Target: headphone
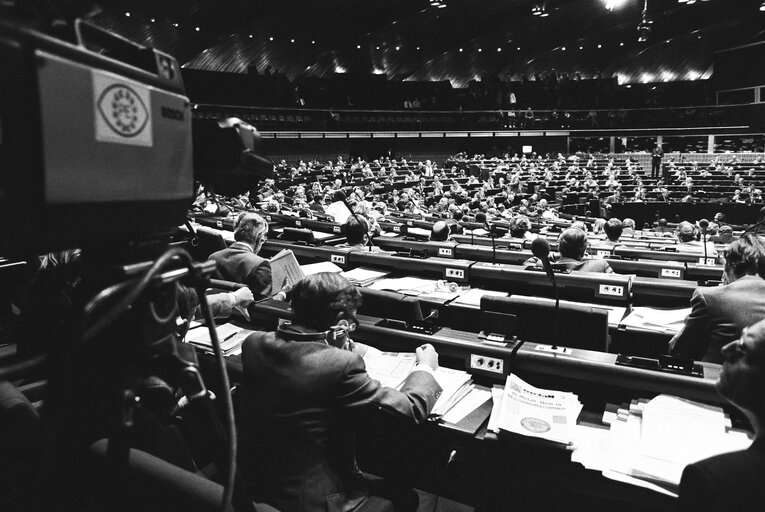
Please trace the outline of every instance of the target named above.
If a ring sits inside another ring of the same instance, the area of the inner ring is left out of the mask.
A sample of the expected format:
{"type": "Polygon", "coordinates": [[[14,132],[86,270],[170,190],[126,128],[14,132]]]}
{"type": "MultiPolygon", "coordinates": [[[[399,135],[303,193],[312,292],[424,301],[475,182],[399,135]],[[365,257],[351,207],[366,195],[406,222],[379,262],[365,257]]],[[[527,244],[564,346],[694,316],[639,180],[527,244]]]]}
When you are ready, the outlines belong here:
{"type": "Polygon", "coordinates": [[[312,333],[302,333],[292,331],[285,329],[292,324],[286,323],[277,327],[277,335],[287,341],[318,341],[337,348],[344,348],[346,344],[351,340],[348,335],[349,327],[347,320],[343,319],[339,325],[331,326],[328,330],[312,333]]]}

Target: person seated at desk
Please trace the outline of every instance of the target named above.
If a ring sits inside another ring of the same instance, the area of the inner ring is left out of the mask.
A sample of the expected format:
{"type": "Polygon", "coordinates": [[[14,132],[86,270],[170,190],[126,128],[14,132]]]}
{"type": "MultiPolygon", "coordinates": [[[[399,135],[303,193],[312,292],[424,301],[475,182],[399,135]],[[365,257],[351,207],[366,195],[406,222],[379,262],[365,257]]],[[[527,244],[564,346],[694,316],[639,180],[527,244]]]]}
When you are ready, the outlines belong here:
{"type": "Polygon", "coordinates": [[[614,246],[621,245],[620,241],[623,231],[623,222],[616,218],[610,218],[603,227],[606,237],[606,239],[603,243],[603,245],[614,246]]]}
{"type": "MultiPolygon", "coordinates": [[[[558,249],[561,257],[556,261],[552,263],[553,267],[579,271],[594,272],[612,273],[613,271],[608,262],[602,259],[584,259],[588,243],[586,233],[578,228],[568,228],[559,235],[558,242],[558,249]]],[[[532,265],[538,267],[542,266],[541,262],[537,257],[532,257],[523,264],[526,265],[532,265]]]]}
{"type": "Polygon", "coordinates": [[[530,240],[536,239],[536,235],[530,232],[531,224],[530,219],[524,215],[516,215],[509,221],[509,237],[530,240]]]}
{"type": "Polygon", "coordinates": [[[714,243],[727,244],[731,243],[734,239],[732,226],[728,225],[724,225],[719,227],[717,234],[709,237],[710,241],[714,243]]]}
{"type": "Polygon", "coordinates": [[[635,229],[636,227],[634,219],[629,218],[625,218],[622,222],[623,228],[622,236],[633,237],[635,236],[635,229]]]}
{"type": "Polygon", "coordinates": [[[656,233],[658,233],[664,236],[671,236],[671,228],[669,228],[667,218],[660,218],[657,223],[653,230],[656,233]]]}
{"type": "Polygon", "coordinates": [[[240,283],[247,285],[252,292],[256,300],[271,296],[272,286],[272,278],[270,261],[257,255],[267,238],[268,224],[260,215],[252,212],[244,212],[239,215],[234,224],[234,235],[235,243],[225,249],[212,253],[208,259],[215,261],[217,265],[216,271],[212,274],[214,278],[240,283]]]}
{"type": "Polygon", "coordinates": [[[700,287],[695,290],[690,301],[691,311],[685,321],[684,328],[671,340],[669,345],[671,354],[714,363],[723,363],[723,358],[720,351],[723,346],[739,337],[743,327],[765,318],[765,280],[761,277],[765,272],[765,248],[755,236],[746,234],[731,244],[725,254],[725,265],[723,278],[724,286],[716,287],[700,287]]]}
{"type": "Polygon", "coordinates": [[[450,241],[451,236],[451,232],[449,224],[445,221],[436,221],[431,228],[430,241],[437,241],[439,242],[450,241]]]}
{"type": "MultiPolygon", "coordinates": [[[[698,240],[698,233],[694,225],[686,221],[684,221],[679,224],[676,235],[679,243],[676,245],[678,251],[705,254],[704,242],[698,240]]],[[[712,241],[706,241],[706,255],[709,257],[716,257],[718,253],[712,241]]]]}
{"type": "Polygon", "coordinates": [[[324,213],[333,217],[334,221],[339,224],[345,223],[352,214],[346,202],[346,194],[341,190],[337,190],[333,195],[333,202],[326,207],[324,213]]]}
{"type": "Polygon", "coordinates": [[[750,512],[762,510],[765,503],[765,486],[761,485],[765,470],[765,395],[765,321],[760,321],[742,330],[740,338],[723,346],[721,355],[725,363],[716,385],[718,393],[729,402],[742,411],[753,427],[755,434],[754,443],[746,450],[722,454],[686,466],[682,475],[679,489],[678,512],[750,512]]]}
{"type": "Polygon", "coordinates": [[[346,237],[346,243],[336,246],[339,248],[346,248],[361,249],[375,251],[380,251],[379,247],[370,244],[370,238],[369,223],[367,219],[360,215],[349,217],[347,221],[341,228],[346,237]]]}
{"type": "Polygon", "coordinates": [[[346,279],[334,273],[320,273],[305,277],[294,286],[291,302],[295,321],[273,333],[253,333],[243,342],[242,359],[244,373],[241,407],[244,421],[240,430],[241,465],[255,497],[285,512],[323,512],[327,510],[364,510],[364,503],[372,495],[392,501],[396,511],[415,511],[418,505],[417,494],[410,488],[396,488],[392,483],[372,479],[360,472],[355,461],[354,440],[357,434],[355,419],[370,412],[381,411],[415,423],[424,423],[442,390],[432,374],[438,367],[438,353],[427,343],[416,349],[416,365],[399,390],[384,387],[368,375],[362,357],[366,347],[352,342],[349,336],[357,324],[356,313],[362,299],[360,292],[346,279]]]}

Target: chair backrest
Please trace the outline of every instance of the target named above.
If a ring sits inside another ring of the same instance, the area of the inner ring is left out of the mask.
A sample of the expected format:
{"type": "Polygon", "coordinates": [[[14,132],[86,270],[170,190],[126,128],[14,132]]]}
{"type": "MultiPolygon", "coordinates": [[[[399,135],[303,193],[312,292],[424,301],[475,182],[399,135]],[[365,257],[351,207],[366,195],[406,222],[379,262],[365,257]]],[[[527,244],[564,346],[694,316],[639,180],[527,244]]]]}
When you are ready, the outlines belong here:
{"type": "Polygon", "coordinates": [[[210,229],[203,227],[196,228],[197,238],[199,242],[197,246],[191,247],[189,252],[196,261],[205,261],[213,253],[219,250],[225,249],[227,246],[226,242],[220,234],[210,229]]]}

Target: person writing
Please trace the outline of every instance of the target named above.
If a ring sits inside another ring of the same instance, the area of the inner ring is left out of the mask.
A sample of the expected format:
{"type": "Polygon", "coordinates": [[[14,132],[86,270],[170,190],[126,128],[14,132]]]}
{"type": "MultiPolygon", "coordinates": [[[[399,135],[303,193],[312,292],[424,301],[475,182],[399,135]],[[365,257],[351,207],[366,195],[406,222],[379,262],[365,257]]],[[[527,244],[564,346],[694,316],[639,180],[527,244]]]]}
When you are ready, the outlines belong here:
{"type": "Polygon", "coordinates": [[[357,323],[356,312],[361,303],[361,294],[348,280],[338,274],[318,273],[301,279],[293,288],[291,302],[295,321],[270,333],[253,333],[242,344],[242,361],[244,372],[240,461],[254,495],[283,512],[301,511],[360,510],[371,496],[391,501],[396,510],[415,511],[417,507],[417,495],[411,490],[365,476],[356,468],[354,446],[354,418],[369,411],[381,411],[415,423],[425,422],[442,390],[432,374],[438,367],[438,353],[427,343],[416,349],[416,365],[399,390],[384,387],[367,374],[362,356],[365,346],[352,342],[350,335],[357,323]]]}

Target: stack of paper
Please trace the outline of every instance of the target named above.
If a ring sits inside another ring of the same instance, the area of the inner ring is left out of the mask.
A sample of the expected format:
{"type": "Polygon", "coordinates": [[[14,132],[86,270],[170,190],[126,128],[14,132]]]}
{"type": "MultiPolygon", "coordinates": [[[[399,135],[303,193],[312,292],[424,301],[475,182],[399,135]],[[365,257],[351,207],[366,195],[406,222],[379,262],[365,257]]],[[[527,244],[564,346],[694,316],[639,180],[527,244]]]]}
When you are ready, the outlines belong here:
{"type": "MultiPolygon", "coordinates": [[[[245,338],[254,331],[242,328],[230,323],[217,326],[216,330],[223,355],[226,356],[241,353],[241,346],[245,338]]],[[[213,352],[211,336],[207,326],[202,326],[189,330],[186,335],[185,341],[206,352],[211,353],[213,352]]]]}
{"type": "Polygon", "coordinates": [[[471,288],[456,298],[454,302],[457,304],[473,306],[480,306],[481,298],[485,295],[504,297],[507,297],[508,293],[504,292],[494,291],[477,288],[471,288]]]}
{"type": "MultiPolygon", "coordinates": [[[[370,346],[363,356],[367,372],[371,378],[379,381],[383,386],[395,388],[399,388],[403,383],[416,364],[415,353],[398,353],[382,352],[370,346]]],[[[441,366],[434,372],[434,376],[442,388],[442,392],[431,412],[432,415],[444,415],[457,405],[461,400],[469,395],[474,388],[471,376],[465,371],[450,369],[441,366]]],[[[484,403],[489,398],[487,396],[471,410],[455,412],[455,417],[465,415],[484,403]]],[[[471,400],[479,401],[481,397],[475,396],[471,400]]]]}
{"type": "Polygon", "coordinates": [[[588,468],[602,471],[606,477],[644,487],[676,497],[682,472],[686,465],[720,453],[745,449],[752,443],[745,432],[731,430],[730,421],[719,407],[709,406],[688,400],[666,395],[661,395],[651,400],[635,400],[620,407],[608,405],[602,421],[611,428],[607,430],[579,427],[576,434],[575,451],[571,461],[580,462],[588,468]]]}
{"type": "Polygon", "coordinates": [[[357,268],[347,271],[341,273],[341,275],[349,280],[353,285],[365,287],[370,285],[388,275],[390,272],[363,267],[357,267],[357,268]]]}
{"type": "Polygon", "coordinates": [[[311,275],[324,272],[335,273],[342,272],[342,269],[334,263],[328,261],[319,262],[310,264],[300,265],[301,270],[305,276],[311,275]]]}
{"type": "Polygon", "coordinates": [[[530,385],[512,373],[507,379],[500,405],[497,409],[499,416],[492,424],[497,426],[501,430],[526,436],[535,437],[562,444],[572,444],[574,438],[576,421],[583,406],[574,393],[542,389],[530,385]]]}
{"type": "Polygon", "coordinates": [[[690,308],[668,309],[662,309],[646,307],[634,307],[631,313],[621,321],[622,325],[629,326],[653,328],[659,328],[671,333],[677,333],[683,328],[685,319],[690,312],[690,308]]]}

